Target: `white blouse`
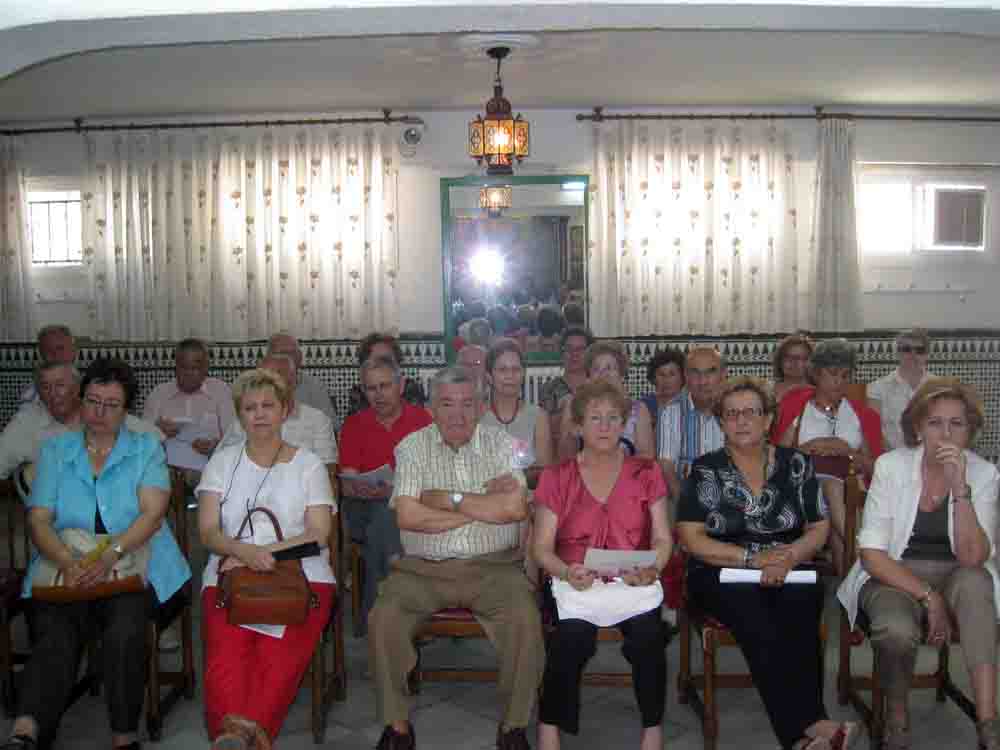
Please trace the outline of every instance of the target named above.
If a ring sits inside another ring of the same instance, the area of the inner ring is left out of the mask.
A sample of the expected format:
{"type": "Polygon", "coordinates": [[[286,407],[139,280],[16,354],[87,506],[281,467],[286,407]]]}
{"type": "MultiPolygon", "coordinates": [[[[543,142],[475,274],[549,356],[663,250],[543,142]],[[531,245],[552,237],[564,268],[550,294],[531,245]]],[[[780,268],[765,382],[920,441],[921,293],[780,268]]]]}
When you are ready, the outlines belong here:
{"type": "MultiPolygon", "coordinates": [[[[230,538],[235,537],[249,509],[254,507],[270,509],[277,517],[285,539],[305,533],[305,512],[308,507],[321,506],[336,507],[326,466],[315,454],[299,447],[291,461],[276,464],[271,468],[258,466],[246,455],[244,443],[216,450],[204,470],[195,494],[211,491],[220,495],[220,522],[223,533],[230,538]]],[[[310,582],[331,583],[335,581],[329,558],[329,549],[324,547],[320,556],[302,559],[305,576],[310,582]]],[[[266,514],[258,513],[252,516],[252,536],[249,523],[244,530],[243,540],[260,546],[278,541],[273,526],[266,514]]],[[[203,574],[203,587],[217,585],[219,555],[212,553],[203,574]]]]}
{"type": "Polygon", "coordinates": [[[817,408],[812,400],[807,403],[801,417],[798,441],[800,445],[817,438],[837,437],[843,440],[853,449],[859,449],[863,440],[863,435],[860,421],[849,401],[846,398],[842,399],[834,416],[829,416],[817,408]]]}
{"type": "MultiPolygon", "coordinates": [[[[901,448],[882,455],[876,462],[864,509],[861,527],[858,536],[858,549],[882,549],[894,560],[900,560],[908,545],[915,521],[922,488],[922,465],[924,445],[914,448],[901,448]]],[[[995,540],[1000,473],[994,465],[966,449],[967,481],[972,490],[972,502],[978,521],[990,542],[990,554],[984,566],[993,578],[997,615],[1000,620],[1000,581],[997,570],[995,540]]],[[[847,611],[852,627],[857,617],[859,593],[870,577],[858,559],[838,589],[837,596],[847,611]]],[[[948,534],[954,552],[954,513],[948,512],[948,534]]]]}

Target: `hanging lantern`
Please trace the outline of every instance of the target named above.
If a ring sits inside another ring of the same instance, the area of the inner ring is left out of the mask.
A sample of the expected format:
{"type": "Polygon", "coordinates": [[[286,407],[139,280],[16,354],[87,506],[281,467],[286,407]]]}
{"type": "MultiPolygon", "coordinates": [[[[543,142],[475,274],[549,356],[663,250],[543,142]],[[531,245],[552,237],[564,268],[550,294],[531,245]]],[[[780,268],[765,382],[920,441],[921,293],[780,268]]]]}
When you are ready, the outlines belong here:
{"type": "Polygon", "coordinates": [[[491,218],[499,218],[502,214],[503,210],[511,208],[512,202],[512,190],[511,186],[485,186],[480,189],[479,200],[480,208],[486,211],[487,215],[491,218]]]}
{"type": "Polygon", "coordinates": [[[506,47],[494,47],[487,51],[488,56],[497,61],[497,66],[493,97],[486,104],[486,116],[477,115],[469,124],[469,155],[481,164],[485,161],[489,175],[508,175],[513,173],[513,159],[520,163],[530,153],[530,138],[529,123],[520,114],[513,116],[510,102],[504,97],[500,72],[501,62],[511,51],[506,47]]]}

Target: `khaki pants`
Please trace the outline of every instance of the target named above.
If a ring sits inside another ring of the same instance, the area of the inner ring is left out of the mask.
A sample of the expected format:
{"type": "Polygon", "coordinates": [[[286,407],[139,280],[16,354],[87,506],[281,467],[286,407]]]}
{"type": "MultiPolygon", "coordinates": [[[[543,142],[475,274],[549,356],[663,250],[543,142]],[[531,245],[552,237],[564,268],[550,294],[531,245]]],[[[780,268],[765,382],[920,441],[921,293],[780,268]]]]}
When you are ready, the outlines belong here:
{"type": "Polygon", "coordinates": [[[390,574],[381,584],[377,599],[369,617],[369,656],[376,687],[378,717],[383,725],[408,720],[412,701],[407,689],[407,676],[416,664],[417,656],[413,641],[416,630],[432,613],[445,608],[460,607],[470,609],[481,622],[498,653],[499,663],[499,692],[505,702],[503,724],[506,729],[527,727],[544,670],[544,643],[536,594],[521,569],[516,550],[466,560],[429,561],[417,558],[403,558],[394,563],[390,574]]]}
{"type": "MultiPolygon", "coordinates": [[[[898,589],[870,579],[863,587],[860,594],[860,605],[870,621],[870,637],[878,656],[883,688],[890,702],[905,702],[914,670],[917,648],[926,638],[926,620],[924,607],[912,597],[898,589]]],[[[959,630],[961,646],[970,675],[977,666],[997,663],[997,630],[992,577],[985,568],[963,568],[955,561],[901,560],[902,564],[917,576],[940,591],[959,630]]]]}

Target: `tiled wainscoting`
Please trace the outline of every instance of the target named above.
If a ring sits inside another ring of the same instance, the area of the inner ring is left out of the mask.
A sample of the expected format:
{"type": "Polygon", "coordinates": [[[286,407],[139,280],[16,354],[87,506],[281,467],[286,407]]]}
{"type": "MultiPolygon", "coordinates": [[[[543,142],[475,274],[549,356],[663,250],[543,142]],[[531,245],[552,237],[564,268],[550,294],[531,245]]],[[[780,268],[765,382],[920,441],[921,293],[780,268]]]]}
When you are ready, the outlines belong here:
{"type": "MultiPolygon", "coordinates": [[[[955,376],[975,385],[986,400],[986,428],[978,441],[977,451],[995,462],[1000,454],[1000,331],[934,331],[929,367],[934,373],[955,376]]],[[[633,360],[627,383],[636,397],[650,390],[645,378],[645,366],[655,349],[670,345],[683,349],[702,342],[717,347],[727,357],[731,374],[749,374],[770,378],[772,354],[780,336],[734,336],[714,338],[696,337],[622,339],[633,360]]],[[[356,341],[303,341],[304,368],[325,382],[340,416],[347,410],[349,389],[357,382],[356,341]]],[[[156,384],[173,377],[173,346],[167,343],[82,344],[80,352],[81,368],[98,356],[119,356],[134,366],[141,383],[140,401],[156,384]]],[[[0,343],[0,426],[12,416],[20,390],[30,382],[36,357],[33,343],[0,343]]],[[[859,354],[856,379],[867,383],[893,370],[895,357],[892,332],[869,332],[845,335],[857,345],[859,354]]],[[[445,349],[441,337],[423,336],[403,338],[404,372],[425,384],[445,362],[445,349]]],[[[213,344],[211,374],[231,382],[239,372],[252,367],[261,358],[266,342],[213,344]]],[[[535,402],[541,384],[561,371],[557,365],[529,365],[526,398],[535,402]]]]}

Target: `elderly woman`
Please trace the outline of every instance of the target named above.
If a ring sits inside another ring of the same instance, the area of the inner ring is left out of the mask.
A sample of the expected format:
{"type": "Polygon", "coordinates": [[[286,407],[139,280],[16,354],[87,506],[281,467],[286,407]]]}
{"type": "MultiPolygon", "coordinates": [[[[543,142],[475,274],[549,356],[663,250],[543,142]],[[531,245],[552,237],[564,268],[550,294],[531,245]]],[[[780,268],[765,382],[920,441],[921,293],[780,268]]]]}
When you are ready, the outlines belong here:
{"type": "Polygon", "coordinates": [[[211,554],[203,575],[202,624],[204,643],[204,698],[206,722],[215,750],[267,750],[279,731],[331,611],[335,583],[327,546],[331,528],[331,509],[335,507],[327,468],[315,454],[284,442],[280,428],[288,415],[291,391],[283,379],[274,371],[259,369],[243,373],[232,387],[237,416],[247,436],[245,442],[217,450],[205,468],[198,489],[200,539],[211,554]],[[303,624],[263,629],[228,624],[226,610],[216,607],[219,573],[244,565],[261,572],[274,569],[276,551],[313,541],[322,549],[321,555],[303,559],[302,566],[316,603],[303,624]],[[245,517],[254,508],[265,508],[274,513],[281,525],[285,541],[277,542],[274,528],[263,514],[258,514],[239,535],[245,517]]]}
{"type": "MultiPolygon", "coordinates": [[[[119,360],[98,359],[88,368],[80,383],[82,430],[61,434],[43,443],[30,499],[28,525],[36,552],[27,576],[23,596],[30,597],[41,557],[60,568],[65,586],[82,589],[107,581],[115,565],[126,555],[148,545],[150,555],[145,577],[158,603],[166,602],[190,579],[190,570],[164,520],[168,507],[170,482],[164,452],[155,435],[134,433],[123,424],[139,387],[130,366],[119,360]],[[61,533],[72,528],[107,536],[107,549],[95,559],[80,558],[65,542],[61,533]]],[[[144,699],[146,629],[154,602],[148,590],[68,603],[31,601],[33,652],[23,672],[12,735],[3,748],[31,748],[50,745],[76,682],[81,651],[96,627],[102,638],[102,673],[114,748],[138,749],[137,732],[144,699]]]]}
{"type": "MultiPolygon", "coordinates": [[[[591,588],[597,576],[583,565],[586,549],[653,550],[656,554],[654,564],[624,575],[625,584],[645,587],[655,584],[672,551],[666,508],[667,489],[658,464],[650,459],[629,456],[620,439],[632,406],[617,384],[601,380],[581,386],[571,401],[570,414],[583,439],[583,448],[573,458],[544,470],[536,492],[534,555],[547,574],[581,591],[591,588]]],[[[559,730],[577,734],[580,706],[580,680],[585,664],[595,652],[597,626],[584,619],[560,619],[549,641],[539,712],[538,750],[554,750],[559,747],[559,730]]],[[[634,686],[642,720],[642,749],[662,748],[662,723],[666,686],[665,644],[658,601],[651,609],[618,622],[625,639],[624,654],[632,666],[634,686]]]]}
{"type": "Polygon", "coordinates": [[[787,574],[798,565],[809,562],[826,541],[829,526],[810,458],[797,450],[770,445],[767,436],[775,406],[765,382],[749,377],[736,377],[725,382],[715,409],[725,435],[725,446],[696,460],[680,501],[677,531],[679,540],[689,552],[688,595],[695,605],[727,626],[741,647],[777,738],[784,749],[837,750],[847,746],[855,733],[856,725],[828,722],[822,700],[822,669],[818,629],[823,607],[823,588],[817,584],[784,585],[787,574]],[[748,568],[760,571],[760,583],[720,583],[720,568],[748,568]]]}
{"type": "MultiPolygon", "coordinates": [[[[618,388],[627,397],[625,378],[629,369],[629,359],[623,347],[616,342],[602,341],[590,345],[584,356],[584,368],[589,381],[605,380],[618,388]]],[[[629,412],[620,438],[629,455],[651,458],[656,456],[655,441],[652,430],[652,416],[643,401],[629,399],[629,412]]],[[[571,417],[571,399],[565,398],[560,423],[563,427],[561,435],[557,436],[558,454],[560,461],[574,457],[580,448],[580,427],[571,417]]]]}
{"type": "Polygon", "coordinates": [[[514,467],[525,471],[530,486],[535,486],[541,468],[552,462],[552,440],[548,416],[540,409],[522,398],[525,374],[523,355],[519,344],[511,339],[498,339],[490,349],[486,358],[486,374],[491,387],[489,409],[483,416],[480,423],[500,428],[513,438],[515,460],[518,465],[514,467]]]}
{"type": "Polygon", "coordinates": [[[685,366],[685,357],[679,350],[669,347],[663,350],[657,351],[648,364],[646,373],[647,381],[654,387],[654,391],[641,399],[651,414],[651,425],[654,436],[658,441],[657,420],[662,409],[680,397],[685,384],[684,374],[685,366]]]}
{"type": "Polygon", "coordinates": [[[836,569],[843,572],[844,498],[844,485],[851,463],[865,477],[870,476],[874,460],[882,453],[881,426],[878,414],[863,402],[847,398],[845,394],[855,368],[855,349],[844,339],[828,339],[820,342],[813,351],[809,372],[814,386],[806,386],[788,391],[782,400],[772,436],[781,446],[795,447],[814,457],[814,463],[829,510],[832,529],[830,544],[836,569]]]}
{"type": "Polygon", "coordinates": [[[563,361],[563,374],[545,382],[540,390],[539,405],[551,416],[551,432],[556,439],[561,432],[559,423],[565,398],[572,395],[578,387],[588,380],[584,365],[584,357],[589,346],[594,343],[594,335],[585,327],[568,327],[562,331],[560,347],[563,361]]]}
{"type": "Polygon", "coordinates": [[[805,335],[795,334],[786,337],[781,341],[775,351],[773,359],[774,395],[776,402],[780,403],[785,393],[793,389],[809,385],[807,374],[809,364],[813,351],[813,344],[805,335]]]}
{"type": "Polygon", "coordinates": [[[930,377],[927,368],[930,346],[930,339],[925,329],[915,328],[900,333],[896,339],[896,349],[899,356],[899,365],[893,372],[867,385],[867,398],[870,406],[880,413],[887,449],[892,450],[904,446],[901,418],[903,412],[917,389],[930,377]]]}
{"type": "Polygon", "coordinates": [[[906,699],[914,668],[917,647],[923,640],[935,646],[948,642],[956,623],[974,692],[980,748],[1000,749],[996,702],[997,660],[998,578],[994,550],[1000,477],[996,467],[967,449],[983,425],[983,404],[972,388],[950,378],[931,378],[920,387],[901,417],[905,446],[886,454],[877,463],[865,505],[861,529],[858,536],[859,558],[837,592],[854,625],[860,608],[867,617],[887,702],[886,749],[901,750],[910,747],[906,699]]]}

